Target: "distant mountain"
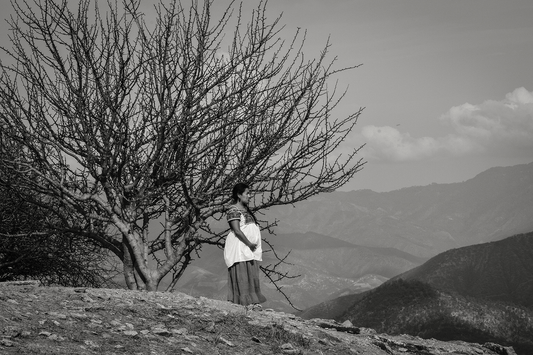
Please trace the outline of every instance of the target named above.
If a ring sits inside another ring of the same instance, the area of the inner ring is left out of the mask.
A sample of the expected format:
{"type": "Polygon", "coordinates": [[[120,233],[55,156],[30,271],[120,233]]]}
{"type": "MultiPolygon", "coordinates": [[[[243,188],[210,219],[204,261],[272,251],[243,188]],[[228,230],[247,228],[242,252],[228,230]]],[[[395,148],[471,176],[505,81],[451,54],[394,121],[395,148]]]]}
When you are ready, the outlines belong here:
{"type": "Polygon", "coordinates": [[[356,326],[368,327],[389,334],[408,334],[428,339],[432,338],[449,341],[458,340],[480,343],[493,342],[508,346],[513,346],[517,353],[527,355],[533,354],[533,310],[524,307],[470,297],[465,297],[460,295],[439,290],[428,284],[415,280],[405,281],[400,279],[390,281],[363,295],[356,295],[358,299],[339,319],[349,320],[356,326]]]}
{"type": "Polygon", "coordinates": [[[528,233],[515,236],[498,241],[451,250],[438,255],[422,265],[397,276],[396,279],[411,280],[417,280],[443,290],[456,293],[461,295],[513,303],[533,309],[533,233],[528,233]]]}
{"type": "Polygon", "coordinates": [[[339,321],[350,320],[354,325],[373,328],[380,332],[395,334],[403,333],[442,340],[460,340],[476,342],[492,341],[513,346],[523,354],[533,354],[533,232],[514,236],[498,241],[451,250],[436,256],[420,266],[406,272],[369,291],[354,295],[348,295],[324,302],[299,313],[302,318],[331,318],[339,321]]]}
{"type": "Polygon", "coordinates": [[[276,206],[265,213],[268,220],[278,220],[277,233],[284,234],[314,232],[337,238],[358,245],[374,247],[388,247],[422,257],[429,258],[449,249],[497,240],[511,235],[533,231],[533,163],[515,166],[491,168],[464,182],[449,184],[432,184],[379,193],[368,190],[322,194],[292,206],[276,206]]]}
{"type": "MultiPolygon", "coordinates": [[[[420,265],[427,260],[390,248],[376,248],[364,247],[316,233],[295,233],[283,235],[263,235],[273,245],[278,255],[283,256],[290,252],[287,260],[288,264],[282,266],[279,271],[301,276],[297,278],[284,280],[279,283],[296,307],[303,309],[328,299],[344,294],[358,293],[374,288],[390,278],[420,265]]],[[[178,283],[177,289],[195,296],[203,296],[215,299],[226,299],[227,270],[223,258],[223,250],[209,246],[203,250],[200,259],[194,261],[178,283]]],[[[295,311],[287,301],[265,277],[262,281],[262,288],[268,300],[264,307],[290,312],[295,311]]],[[[265,244],[262,266],[266,266],[277,262],[265,244]]]]}

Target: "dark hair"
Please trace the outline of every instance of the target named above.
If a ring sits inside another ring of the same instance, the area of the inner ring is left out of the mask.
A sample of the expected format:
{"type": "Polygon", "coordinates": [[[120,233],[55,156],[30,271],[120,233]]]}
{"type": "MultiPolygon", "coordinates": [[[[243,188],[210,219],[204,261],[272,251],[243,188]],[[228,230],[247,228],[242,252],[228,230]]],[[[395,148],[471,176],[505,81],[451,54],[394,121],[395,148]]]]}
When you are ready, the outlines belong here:
{"type": "Polygon", "coordinates": [[[239,199],[238,195],[242,195],[245,191],[247,189],[249,189],[249,185],[248,185],[245,183],[238,183],[233,187],[232,192],[232,197],[235,203],[239,201],[239,199]]]}
{"type": "MultiPolygon", "coordinates": [[[[233,187],[232,192],[232,197],[234,202],[238,202],[240,200],[239,199],[238,195],[242,195],[246,190],[250,188],[248,184],[244,183],[238,183],[233,187]]],[[[253,218],[255,223],[258,224],[257,220],[255,216],[246,203],[245,207],[247,211],[252,217],[253,218]]]]}

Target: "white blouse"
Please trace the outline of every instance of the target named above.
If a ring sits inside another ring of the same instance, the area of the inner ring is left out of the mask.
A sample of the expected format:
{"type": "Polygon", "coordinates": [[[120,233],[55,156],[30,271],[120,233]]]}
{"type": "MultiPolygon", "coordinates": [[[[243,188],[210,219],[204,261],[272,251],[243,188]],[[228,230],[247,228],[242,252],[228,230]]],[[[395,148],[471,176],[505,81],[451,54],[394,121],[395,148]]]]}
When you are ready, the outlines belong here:
{"type": "Polygon", "coordinates": [[[257,244],[257,247],[254,252],[236,237],[233,231],[231,231],[227,234],[224,250],[224,256],[225,262],[228,268],[232,266],[234,263],[252,260],[262,261],[262,257],[261,234],[259,226],[255,223],[252,217],[249,213],[241,211],[236,207],[232,207],[227,213],[227,220],[229,221],[238,219],[241,230],[251,243],[257,244]]]}

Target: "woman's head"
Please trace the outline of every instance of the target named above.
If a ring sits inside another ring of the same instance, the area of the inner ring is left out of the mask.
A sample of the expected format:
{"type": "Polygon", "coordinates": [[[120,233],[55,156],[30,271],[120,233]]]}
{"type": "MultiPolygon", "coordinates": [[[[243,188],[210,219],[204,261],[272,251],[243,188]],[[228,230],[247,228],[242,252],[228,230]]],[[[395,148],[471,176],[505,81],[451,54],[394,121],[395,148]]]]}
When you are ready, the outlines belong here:
{"type": "Polygon", "coordinates": [[[232,193],[232,197],[234,201],[235,202],[239,202],[239,201],[245,205],[248,205],[249,199],[249,187],[247,184],[243,183],[237,183],[233,188],[232,193]]]}

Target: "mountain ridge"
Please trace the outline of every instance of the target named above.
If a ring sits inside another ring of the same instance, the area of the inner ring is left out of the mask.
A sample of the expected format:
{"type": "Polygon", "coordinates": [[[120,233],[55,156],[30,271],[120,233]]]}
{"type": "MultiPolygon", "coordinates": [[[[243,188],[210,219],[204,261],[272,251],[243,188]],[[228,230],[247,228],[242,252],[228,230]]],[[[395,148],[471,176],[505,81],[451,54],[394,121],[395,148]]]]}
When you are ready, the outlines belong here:
{"type": "Polygon", "coordinates": [[[279,206],[272,208],[265,213],[268,220],[279,220],[276,232],[286,234],[298,232],[303,233],[311,231],[344,240],[358,245],[376,247],[391,247],[419,257],[429,258],[449,249],[500,239],[514,234],[525,233],[533,229],[533,163],[506,167],[495,167],[487,170],[464,182],[456,183],[408,187],[387,192],[374,192],[370,190],[359,190],[347,192],[334,192],[317,196],[293,206],[279,206]]]}
{"type": "Polygon", "coordinates": [[[501,240],[447,251],[434,257],[425,263],[393,278],[405,280],[417,280],[431,285],[437,288],[455,292],[461,295],[515,303],[533,309],[533,232],[514,236],[501,240]]]}

